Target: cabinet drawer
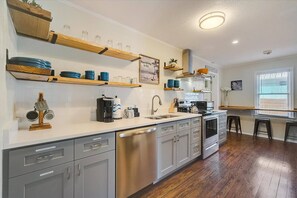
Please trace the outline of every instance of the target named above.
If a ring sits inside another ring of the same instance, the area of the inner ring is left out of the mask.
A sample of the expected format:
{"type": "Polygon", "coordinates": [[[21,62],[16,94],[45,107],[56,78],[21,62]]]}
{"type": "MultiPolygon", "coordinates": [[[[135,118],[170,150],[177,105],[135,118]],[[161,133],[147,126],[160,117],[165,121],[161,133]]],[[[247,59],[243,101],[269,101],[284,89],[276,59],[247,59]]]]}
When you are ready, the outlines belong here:
{"type": "Polygon", "coordinates": [[[75,159],[78,159],[86,157],[93,155],[102,153],[110,150],[114,150],[115,148],[115,133],[105,133],[107,134],[103,134],[81,138],[75,140],[75,159]]]}
{"type": "Polygon", "coordinates": [[[191,126],[192,128],[195,127],[199,126],[197,127],[201,126],[201,118],[200,117],[198,118],[192,118],[191,121],[191,126]]]}
{"type": "Polygon", "coordinates": [[[193,159],[201,155],[201,143],[195,143],[191,145],[191,159],[193,159]]]}
{"type": "Polygon", "coordinates": [[[191,128],[191,120],[189,119],[185,120],[182,120],[177,122],[177,131],[185,130],[191,128]]]}
{"type": "Polygon", "coordinates": [[[191,140],[192,143],[201,142],[201,132],[200,128],[194,128],[192,129],[191,130],[191,139],[192,141],[191,140]]]}
{"type": "Polygon", "coordinates": [[[46,168],[52,166],[68,162],[73,161],[73,140],[59,142],[53,143],[40,145],[9,151],[9,177],[14,177],[23,174],[46,168]]]}
{"type": "Polygon", "coordinates": [[[165,135],[176,133],[176,122],[168,122],[170,123],[166,123],[158,125],[157,126],[157,137],[161,137],[165,135]]]}

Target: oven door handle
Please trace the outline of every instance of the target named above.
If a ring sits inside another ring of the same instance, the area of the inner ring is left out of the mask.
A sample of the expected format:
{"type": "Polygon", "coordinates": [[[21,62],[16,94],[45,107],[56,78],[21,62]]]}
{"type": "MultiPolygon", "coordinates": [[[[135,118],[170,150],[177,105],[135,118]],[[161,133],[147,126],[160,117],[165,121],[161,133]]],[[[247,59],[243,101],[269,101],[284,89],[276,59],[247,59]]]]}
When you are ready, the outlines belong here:
{"type": "Polygon", "coordinates": [[[206,148],[205,151],[206,151],[216,146],[218,144],[216,143],[206,148]]]}

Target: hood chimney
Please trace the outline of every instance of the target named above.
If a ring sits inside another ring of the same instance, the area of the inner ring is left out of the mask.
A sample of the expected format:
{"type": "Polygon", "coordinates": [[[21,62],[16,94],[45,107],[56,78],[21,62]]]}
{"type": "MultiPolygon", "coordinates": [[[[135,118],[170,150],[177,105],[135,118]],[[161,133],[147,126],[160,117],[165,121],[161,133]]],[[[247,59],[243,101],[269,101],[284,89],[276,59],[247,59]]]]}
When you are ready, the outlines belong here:
{"type": "Polygon", "coordinates": [[[182,56],[182,61],[183,73],[192,74],[193,72],[193,68],[192,65],[193,67],[192,63],[193,65],[192,58],[192,51],[189,49],[185,49],[184,51],[183,49],[182,56]]]}

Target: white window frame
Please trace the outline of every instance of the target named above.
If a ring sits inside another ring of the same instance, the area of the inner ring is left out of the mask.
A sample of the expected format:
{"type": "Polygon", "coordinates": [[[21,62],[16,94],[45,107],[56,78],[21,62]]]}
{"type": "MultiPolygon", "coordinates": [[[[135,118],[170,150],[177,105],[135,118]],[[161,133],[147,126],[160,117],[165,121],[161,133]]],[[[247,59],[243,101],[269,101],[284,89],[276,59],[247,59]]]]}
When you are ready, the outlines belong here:
{"type": "MultiPolygon", "coordinates": [[[[286,68],[276,69],[264,70],[255,72],[254,79],[254,101],[255,105],[254,103],[255,108],[259,108],[259,85],[258,87],[259,82],[258,75],[263,74],[270,73],[274,73],[288,71],[289,73],[289,85],[288,83],[289,89],[289,98],[288,96],[289,102],[288,100],[289,104],[288,110],[294,110],[294,68],[292,67],[284,67],[286,68]]],[[[288,112],[287,116],[273,115],[273,111],[271,111],[271,114],[260,114],[260,115],[274,116],[285,117],[291,117],[293,113],[288,112]]],[[[255,114],[259,114],[258,112],[257,110],[255,114]]]]}

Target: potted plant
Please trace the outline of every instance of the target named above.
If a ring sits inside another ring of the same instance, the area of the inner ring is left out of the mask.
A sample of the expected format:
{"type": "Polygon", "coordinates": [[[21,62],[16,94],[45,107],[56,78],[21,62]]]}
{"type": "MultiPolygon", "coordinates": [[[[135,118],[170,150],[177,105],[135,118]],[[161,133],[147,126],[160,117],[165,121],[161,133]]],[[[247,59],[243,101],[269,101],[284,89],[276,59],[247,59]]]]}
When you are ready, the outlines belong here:
{"type": "Polygon", "coordinates": [[[41,6],[34,1],[36,0],[7,0],[7,3],[13,23],[17,33],[19,34],[28,36],[40,39],[47,40],[49,35],[50,23],[52,21],[51,12],[48,11],[41,8],[41,6]]]}
{"type": "Polygon", "coordinates": [[[169,62],[169,65],[172,65],[173,67],[177,66],[177,59],[171,58],[169,62]]]}

